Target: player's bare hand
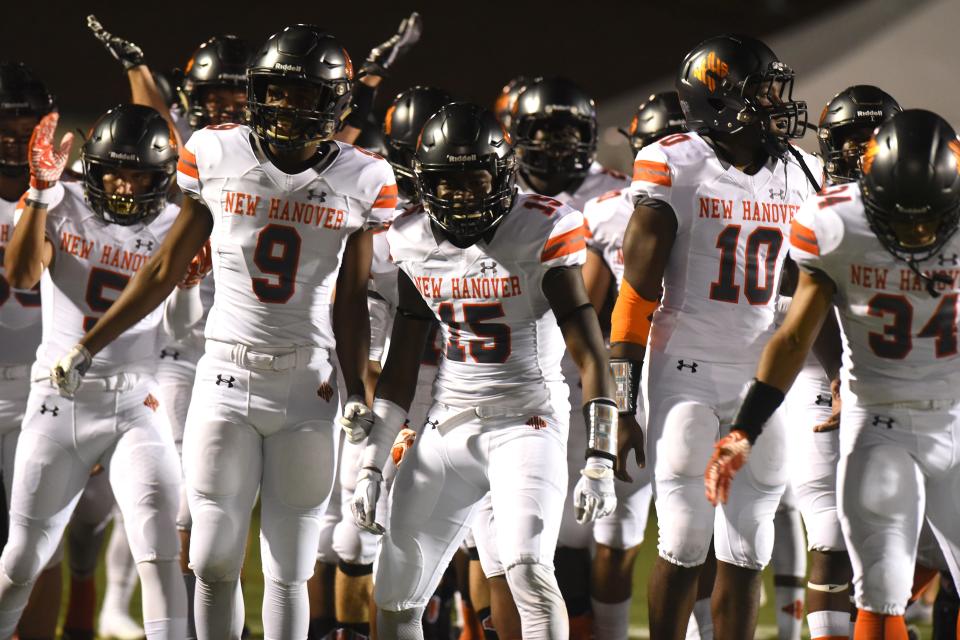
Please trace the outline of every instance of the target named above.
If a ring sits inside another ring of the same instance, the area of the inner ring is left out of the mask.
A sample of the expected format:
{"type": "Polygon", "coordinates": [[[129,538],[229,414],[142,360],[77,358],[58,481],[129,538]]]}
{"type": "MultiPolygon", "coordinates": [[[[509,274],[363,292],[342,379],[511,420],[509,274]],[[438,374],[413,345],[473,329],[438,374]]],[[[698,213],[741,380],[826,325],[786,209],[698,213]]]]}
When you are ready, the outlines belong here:
{"type": "Polygon", "coordinates": [[[200,284],[202,280],[212,269],[212,251],[210,241],[208,239],[191,261],[183,278],[177,286],[182,289],[191,288],[200,284]]]}
{"type": "Polygon", "coordinates": [[[581,476],[574,490],[574,510],[577,521],[582,524],[589,523],[613,513],[617,503],[614,485],[613,463],[607,458],[592,456],[587,459],[584,469],[580,472],[581,476]]]}
{"type": "Polygon", "coordinates": [[[391,448],[391,457],[396,467],[399,467],[405,454],[414,444],[416,437],[416,433],[414,430],[404,427],[398,434],[391,448]]]}
{"type": "Polygon", "coordinates": [[[66,398],[73,398],[81,383],[83,376],[88,369],[92,362],[92,355],[83,345],[77,344],[64,356],[55,363],[51,370],[50,378],[53,385],[57,387],[60,395],[66,398]]]}
{"type": "Polygon", "coordinates": [[[715,506],[728,500],[730,487],[737,471],[746,463],[752,447],[746,435],[743,431],[735,429],[715,444],[714,450],[705,472],[705,489],[707,499],[715,506]]]}
{"type": "Polygon", "coordinates": [[[831,393],[831,415],[826,421],[816,425],[813,430],[817,433],[833,431],[840,428],[841,399],[840,396],[840,380],[832,380],[830,385],[831,393]]]}
{"type": "Polygon", "coordinates": [[[639,468],[643,468],[645,464],[645,438],[643,430],[633,415],[619,415],[617,441],[618,445],[617,460],[614,470],[616,478],[622,481],[629,482],[634,481],[627,471],[627,461],[632,452],[639,468]]]}
{"type": "Polygon", "coordinates": [[[358,475],[356,486],[351,505],[351,509],[357,526],[376,535],[383,535],[385,531],[384,527],[375,521],[376,509],[380,494],[383,481],[382,473],[376,468],[362,468],[358,475]]]}
{"type": "Polygon", "coordinates": [[[348,441],[353,444],[357,444],[363,441],[369,434],[373,426],[374,416],[373,412],[367,405],[363,397],[359,395],[352,395],[345,403],[342,416],[337,419],[346,435],[348,441]]]}
{"type": "Polygon", "coordinates": [[[369,75],[385,77],[389,69],[395,62],[399,58],[412,48],[419,40],[422,34],[423,22],[420,14],[415,11],[401,22],[397,32],[387,40],[371,50],[360,70],[361,75],[369,75]]]}
{"type": "Polygon", "coordinates": [[[30,185],[37,189],[46,189],[53,186],[59,181],[66,166],[73,140],[73,134],[69,132],[65,133],[58,147],[54,145],[54,138],[60,115],[56,112],[51,112],[42,118],[33,131],[28,144],[28,158],[30,170],[30,185]]]}
{"type": "Polygon", "coordinates": [[[126,71],[143,63],[144,55],[142,48],[130,41],[114,35],[107,31],[98,20],[95,15],[91,14],[86,17],[87,26],[93,34],[104,46],[111,55],[120,62],[126,71]]]}

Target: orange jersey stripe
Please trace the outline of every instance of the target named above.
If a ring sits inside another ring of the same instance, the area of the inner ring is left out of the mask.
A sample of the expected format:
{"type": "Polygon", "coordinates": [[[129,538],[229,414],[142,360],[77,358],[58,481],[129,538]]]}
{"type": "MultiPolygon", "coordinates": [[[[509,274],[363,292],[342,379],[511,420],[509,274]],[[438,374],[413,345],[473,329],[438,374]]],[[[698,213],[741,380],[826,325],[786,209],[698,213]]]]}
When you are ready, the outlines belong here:
{"type": "Polygon", "coordinates": [[[794,219],[791,224],[791,233],[790,240],[791,244],[809,253],[819,256],[820,252],[818,242],[815,234],[813,230],[806,227],[794,219]]]}
{"type": "Polygon", "coordinates": [[[557,236],[548,240],[541,255],[541,262],[544,262],[585,249],[586,245],[584,235],[584,227],[582,226],[557,236]]]}
{"type": "Polygon", "coordinates": [[[583,229],[584,237],[587,239],[593,238],[593,235],[586,222],[585,220],[584,222],[583,229]]]}
{"type": "Polygon", "coordinates": [[[380,191],[373,205],[373,208],[396,208],[398,199],[398,190],[397,185],[384,185],[380,191]]]}
{"type": "Polygon", "coordinates": [[[188,149],[184,146],[179,148],[180,159],[186,161],[196,167],[197,163],[195,155],[188,149]]]}
{"type": "Polygon", "coordinates": [[[199,175],[198,170],[195,164],[190,163],[181,157],[177,165],[177,171],[185,174],[186,175],[199,180],[199,175]]]}
{"type": "Polygon", "coordinates": [[[634,164],[634,168],[633,181],[641,180],[664,186],[672,186],[672,181],[668,165],[664,163],[641,160],[637,160],[634,164]]]}
{"type": "Polygon", "coordinates": [[[613,198],[620,196],[622,192],[621,190],[613,190],[605,193],[598,197],[597,200],[598,203],[613,198]]]}

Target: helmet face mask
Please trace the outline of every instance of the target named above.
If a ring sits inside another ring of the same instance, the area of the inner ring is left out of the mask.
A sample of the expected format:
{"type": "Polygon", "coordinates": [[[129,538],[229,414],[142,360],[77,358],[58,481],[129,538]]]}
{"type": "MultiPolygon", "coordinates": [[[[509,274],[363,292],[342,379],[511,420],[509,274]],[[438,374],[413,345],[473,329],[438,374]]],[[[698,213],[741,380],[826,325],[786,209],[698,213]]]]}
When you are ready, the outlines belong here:
{"type": "Polygon", "coordinates": [[[211,37],[199,47],[187,63],[183,83],[183,92],[186,98],[188,122],[193,130],[212,125],[243,122],[247,79],[246,71],[251,51],[246,43],[232,34],[211,37]]]}
{"type": "Polygon", "coordinates": [[[236,85],[214,84],[210,83],[198,86],[192,90],[189,105],[189,121],[191,128],[196,129],[230,123],[242,123],[245,119],[245,110],[247,99],[246,85],[236,85]]]}
{"type": "Polygon", "coordinates": [[[85,157],[83,160],[86,200],[95,213],[106,222],[126,226],[137,224],[148,224],[159,215],[166,203],[167,195],[175,177],[175,173],[164,170],[148,170],[115,162],[111,163],[85,157]]]}
{"type": "Polygon", "coordinates": [[[818,141],[827,176],[835,184],[851,182],[862,178],[862,157],[867,148],[867,144],[877,127],[902,111],[896,100],[884,91],[872,85],[853,85],[840,92],[825,105],[820,117],[817,130],[818,141]]]}
{"type": "Polygon", "coordinates": [[[328,107],[351,93],[348,83],[319,84],[293,79],[279,79],[266,75],[250,74],[248,105],[257,111],[253,119],[257,135],[279,149],[296,149],[314,143],[330,139],[340,126],[341,119],[337,111],[328,107]]]}
{"type": "Polygon", "coordinates": [[[852,123],[847,125],[836,127],[831,130],[825,129],[821,130],[823,137],[829,138],[829,150],[823,155],[825,170],[832,183],[837,184],[847,183],[855,181],[862,177],[863,156],[867,150],[868,144],[874,130],[873,125],[852,123]]]}
{"type": "Polygon", "coordinates": [[[33,129],[42,117],[54,109],[54,99],[43,84],[24,64],[15,62],[0,62],[0,175],[7,177],[18,177],[27,174],[29,170],[27,152],[29,140],[33,129]]]}
{"type": "Polygon", "coordinates": [[[585,176],[594,160],[596,147],[594,131],[589,122],[584,122],[582,118],[570,117],[562,114],[548,118],[524,118],[517,123],[516,132],[518,162],[523,171],[533,175],[547,177],[558,175],[570,177],[585,176]]]}

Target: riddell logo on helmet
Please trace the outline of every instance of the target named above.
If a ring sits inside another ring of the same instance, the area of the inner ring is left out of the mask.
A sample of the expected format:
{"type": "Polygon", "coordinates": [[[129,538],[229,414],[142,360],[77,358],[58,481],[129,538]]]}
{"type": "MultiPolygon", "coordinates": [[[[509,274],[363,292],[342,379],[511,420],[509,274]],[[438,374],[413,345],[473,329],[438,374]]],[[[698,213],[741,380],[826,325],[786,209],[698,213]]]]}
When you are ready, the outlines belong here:
{"type": "Polygon", "coordinates": [[[729,72],[729,65],[718,57],[714,51],[710,51],[707,55],[696,62],[691,71],[692,75],[705,85],[711,93],[715,91],[717,86],[716,81],[721,80],[727,76],[729,72]]]}
{"type": "Polygon", "coordinates": [[[474,161],[478,158],[476,154],[467,154],[463,155],[447,155],[447,162],[461,162],[474,161]]]}
{"type": "Polygon", "coordinates": [[[108,156],[113,159],[133,161],[138,161],[139,159],[137,155],[132,153],[117,152],[113,151],[109,151],[108,156]]]}
{"type": "Polygon", "coordinates": [[[883,111],[878,109],[879,110],[857,110],[856,115],[858,117],[883,117],[883,111]]]}
{"type": "Polygon", "coordinates": [[[2,102],[0,105],[0,109],[16,109],[25,108],[29,107],[29,103],[25,102],[2,102]]]}
{"type": "Polygon", "coordinates": [[[277,62],[273,65],[275,69],[279,69],[284,71],[288,71],[301,72],[303,68],[299,65],[295,65],[277,62]]]}
{"type": "Polygon", "coordinates": [[[222,80],[228,80],[238,82],[242,82],[246,81],[246,74],[226,73],[221,73],[219,77],[222,80]]]}

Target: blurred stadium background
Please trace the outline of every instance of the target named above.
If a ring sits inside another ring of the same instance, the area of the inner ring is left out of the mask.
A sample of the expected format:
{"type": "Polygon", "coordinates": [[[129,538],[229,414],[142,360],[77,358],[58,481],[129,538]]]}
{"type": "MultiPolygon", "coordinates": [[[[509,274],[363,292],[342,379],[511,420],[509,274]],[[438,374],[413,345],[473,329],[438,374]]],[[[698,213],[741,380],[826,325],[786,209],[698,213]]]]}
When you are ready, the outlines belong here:
{"type": "MultiPolygon", "coordinates": [[[[211,35],[232,32],[256,44],[289,23],[306,22],[322,25],[341,38],[356,61],[394,31],[399,21],[415,8],[425,17],[423,41],[382,85],[377,102],[380,112],[396,92],[418,83],[442,87],[462,99],[491,105],[501,86],[515,75],[566,75],[596,96],[600,115],[600,159],[609,166],[626,170],[632,163],[626,143],[616,129],[627,124],[637,104],[652,92],[669,89],[682,55],[704,37],[728,31],[760,36],[798,73],[794,95],[808,102],[809,116],[814,123],[827,100],[847,85],[863,83],[880,85],[907,107],[930,108],[960,127],[960,93],[956,57],[956,27],[960,22],[960,1],[951,0],[674,0],[664,3],[600,0],[578,3],[520,1],[387,3],[321,3],[303,0],[241,4],[218,1],[186,4],[127,2],[28,2],[13,0],[0,24],[4,58],[26,61],[58,97],[64,128],[87,130],[100,113],[125,99],[129,92],[121,68],[86,31],[84,16],[94,12],[107,29],[141,45],[151,66],[162,71],[183,66],[196,46],[211,35]]],[[[652,519],[637,572],[631,636],[646,637],[646,577],[655,553],[656,521],[652,519]]],[[[259,621],[262,580],[257,537],[252,535],[245,573],[247,618],[254,635],[262,632],[259,621]]],[[[774,611],[769,603],[763,607],[758,637],[775,638],[774,611]]],[[[812,133],[800,144],[813,152],[817,146],[812,133]]],[[[98,579],[102,594],[102,569],[98,579]]]]}

